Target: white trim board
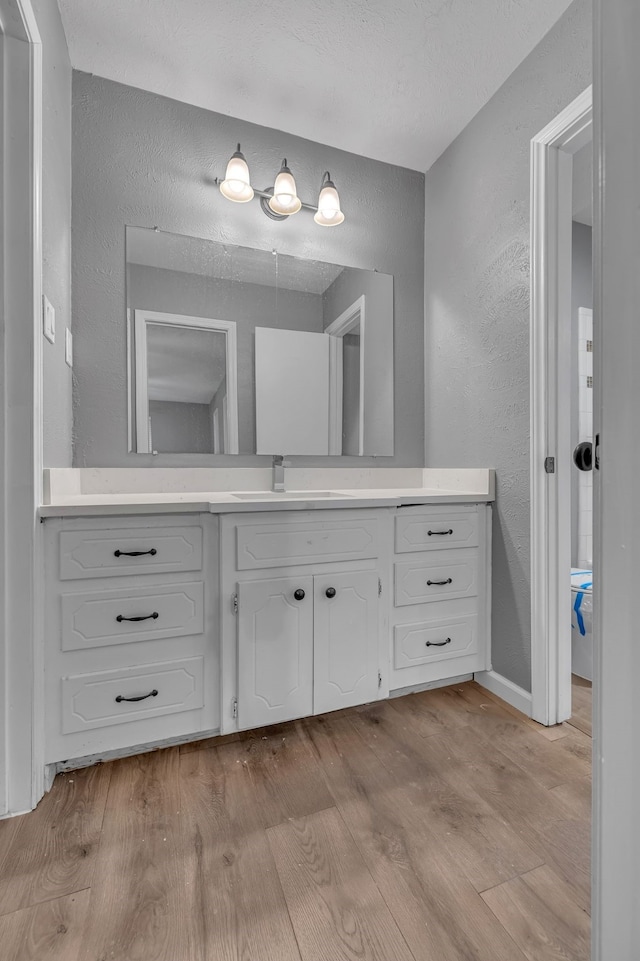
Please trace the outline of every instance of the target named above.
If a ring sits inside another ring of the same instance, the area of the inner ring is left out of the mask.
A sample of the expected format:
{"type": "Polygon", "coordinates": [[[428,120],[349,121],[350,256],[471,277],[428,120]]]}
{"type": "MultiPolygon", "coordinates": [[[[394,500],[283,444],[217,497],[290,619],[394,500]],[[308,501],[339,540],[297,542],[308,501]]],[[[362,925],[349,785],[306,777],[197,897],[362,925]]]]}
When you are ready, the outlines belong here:
{"type": "Polygon", "coordinates": [[[590,86],[531,141],[531,241],[530,396],[531,426],[530,453],[531,509],[531,644],[532,695],[531,716],[544,725],[553,725],[569,718],[571,711],[571,652],[569,611],[569,573],[571,565],[570,492],[570,379],[567,375],[571,361],[570,325],[565,322],[571,311],[572,156],[592,138],[592,91],[590,86]],[[545,473],[546,457],[555,458],[555,473],[545,473]]]}
{"type": "Polygon", "coordinates": [[[3,432],[0,438],[0,489],[3,556],[0,565],[0,678],[4,689],[0,705],[0,815],[14,814],[33,808],[44,792],[43,641],[43,586],[42,535],[36,512],[42,496],[42,49],[31,0],[0,0],[0,16],[3,24],[4,88],[3,125],[12,132],[3,143],[3,165],[6,189],[3,199],[4,297],[2,306],[4,329],[2,362],[4,390],[0,403],[3,432]]]}
{"type": "Polygon", "coordinates": [[[475,673],[474,679],[478,684],[497,696],[528,717],[532,717],[532,695],[508,679],[492,670],[475,673]]]}

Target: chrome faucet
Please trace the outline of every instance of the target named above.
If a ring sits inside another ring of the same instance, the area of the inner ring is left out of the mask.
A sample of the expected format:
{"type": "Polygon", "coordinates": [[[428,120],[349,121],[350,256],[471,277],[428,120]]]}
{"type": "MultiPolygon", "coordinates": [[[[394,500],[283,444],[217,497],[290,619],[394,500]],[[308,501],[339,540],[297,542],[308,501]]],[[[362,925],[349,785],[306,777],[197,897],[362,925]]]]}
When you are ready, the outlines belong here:
{"type": "Polygon", "coordinates": [[[274,455],[272,463],[272,490],[275,492],[285,492],[285,479],[284,468],[289,465],[284,459],[284,455],[274,455]]]}

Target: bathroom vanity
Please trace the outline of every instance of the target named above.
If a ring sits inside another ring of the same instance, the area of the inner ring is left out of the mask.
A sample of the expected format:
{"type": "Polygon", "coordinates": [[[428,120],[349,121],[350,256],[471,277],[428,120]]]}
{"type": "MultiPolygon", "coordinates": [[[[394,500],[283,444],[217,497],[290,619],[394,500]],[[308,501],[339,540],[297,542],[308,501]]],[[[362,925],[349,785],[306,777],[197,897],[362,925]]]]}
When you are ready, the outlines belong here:
{"type": "Polygon", "coordinates": [[[408,487],[283,492],[224,491],[165,494],[104,493],[53,494],[42,510],[46,549],[46,637],[45,674],[46,762],[63,768],[172,743],[243,730],[356,705],[437,684],[490,668],[490,529],[493,472],[479,471],[486,479],[473,490],[408,487]]]}

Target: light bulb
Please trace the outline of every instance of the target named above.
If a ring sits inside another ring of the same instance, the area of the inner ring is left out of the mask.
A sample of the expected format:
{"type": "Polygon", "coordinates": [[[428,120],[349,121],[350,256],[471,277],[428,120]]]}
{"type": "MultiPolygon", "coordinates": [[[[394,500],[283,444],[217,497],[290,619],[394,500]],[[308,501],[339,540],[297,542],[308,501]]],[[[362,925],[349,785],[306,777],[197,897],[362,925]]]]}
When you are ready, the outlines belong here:
{"type": "Polygon", "coordinates": [[[291,215],[299,211],[302,205],[297,195],[295,180],[289,168],[288,168],[286,159],[284,159],[281,169],[276,178],[273,191],[273,195],[269,200],[269,207],[276,213],[282,215],[291,215]]]}
{"type": "Polygon", "coordinates": [[[250,201],[254,196],[254,192],[251,186],[248,167],[244,156],[240,150],[240,143],[228,163],[224,180],[220,185],[220,192],[229,200],[242,203],[250,201]]]}
{"type": "Polygon", "coordinates": [[[340,207],[340,202],[338,193],[327,171],[323,182],[318,201],[318,209],[314,216],[314,221],[321,226],[335,226],[341,224],[345,219],[340,207]]]}

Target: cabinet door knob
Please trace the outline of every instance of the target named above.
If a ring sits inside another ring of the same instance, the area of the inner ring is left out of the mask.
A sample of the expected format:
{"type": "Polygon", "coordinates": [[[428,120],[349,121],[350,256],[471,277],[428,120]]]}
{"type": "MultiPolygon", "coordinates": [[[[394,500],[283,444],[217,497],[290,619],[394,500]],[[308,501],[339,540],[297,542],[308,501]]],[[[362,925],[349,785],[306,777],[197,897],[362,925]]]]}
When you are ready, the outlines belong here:
{"type": "Polygon", "coordinates": [[[302,601],[305,597],[305,591],[302,589],[296,589],[294,592],[294,598],[298,601],[302,601]]]}
{"type": "Polygon", "coordinates": [[[334,598],[336,595],[336,589],[332,587],[328,587],[330,588],[327,588],[325,593],[326,593],[327,598],[334,598]]]}

